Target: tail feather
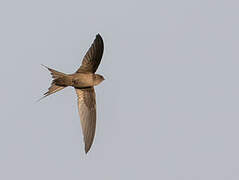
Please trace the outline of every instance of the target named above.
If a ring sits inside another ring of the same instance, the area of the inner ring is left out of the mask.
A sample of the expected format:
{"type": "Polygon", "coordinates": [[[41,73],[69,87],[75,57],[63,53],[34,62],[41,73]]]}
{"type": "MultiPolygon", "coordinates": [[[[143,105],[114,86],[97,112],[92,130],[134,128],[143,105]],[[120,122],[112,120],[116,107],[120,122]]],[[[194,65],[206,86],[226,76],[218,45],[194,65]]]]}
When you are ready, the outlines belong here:
{"type": "Polygon", "coordinates": [[[61,90],[65,88],[67,86],[59,86],[54,83],[54,80],[58,78],[67,75],[63,73],[50,68],[44,65],[41,65],[48,69],[51,73],[53,80],[51,86],[49,87],[47,92],[43,94],[45,95],[37,101],[39,101],[48,96],[61,90]]]}
{"type": "Polygon", "coordinates": [[[42,66],[48,69],[51,73],[53,79],[54,79],[67,75],[63,73],[50,68],[42,64],[42,66]]]}

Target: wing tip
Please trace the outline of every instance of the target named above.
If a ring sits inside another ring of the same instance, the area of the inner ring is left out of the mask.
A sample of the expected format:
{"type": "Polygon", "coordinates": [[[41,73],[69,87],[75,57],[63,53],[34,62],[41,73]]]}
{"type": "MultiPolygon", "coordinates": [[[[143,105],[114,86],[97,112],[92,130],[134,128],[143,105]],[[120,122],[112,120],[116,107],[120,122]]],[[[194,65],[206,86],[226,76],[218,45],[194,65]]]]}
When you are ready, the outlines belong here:
{"type": "Polygon", "coordinates": [[[103,40],[101,35],[100,34],[99,32],[96,36],[96,38],[100,38],[99,39],[103,40]]]}
{"type": "Polygon", "coordinates": [[[89,143],[85,142],[85,154],[87,154],[90,150],[93,143],[92,141],[91,143],[87,142],[89,143]]]}
{"type": "Polygon", "coordinates": [[[90,147],[85,146],[85,154],[87,154],[89,152],[90,148],[90,147]]]}

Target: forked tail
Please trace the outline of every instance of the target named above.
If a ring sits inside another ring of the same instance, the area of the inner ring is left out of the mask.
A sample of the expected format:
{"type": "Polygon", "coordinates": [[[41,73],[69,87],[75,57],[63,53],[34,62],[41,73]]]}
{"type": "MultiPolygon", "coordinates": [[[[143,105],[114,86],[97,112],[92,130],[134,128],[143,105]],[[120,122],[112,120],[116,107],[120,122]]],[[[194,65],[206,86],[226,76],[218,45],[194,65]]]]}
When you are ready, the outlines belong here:
{"type": "Polygon", "coordinates": [[[59,86],[54,83],[54,80],[61,77],[67,75],[63,73],[50,68],[44,65],[41,65],[48,69],[51,73],[53,80],[50,87],[49,87],[47,92],[43,94],[45,95],[37,101],[39,101],[44,98],[52,94],[61,90],[65,88],[67,86],[59,86]]]}

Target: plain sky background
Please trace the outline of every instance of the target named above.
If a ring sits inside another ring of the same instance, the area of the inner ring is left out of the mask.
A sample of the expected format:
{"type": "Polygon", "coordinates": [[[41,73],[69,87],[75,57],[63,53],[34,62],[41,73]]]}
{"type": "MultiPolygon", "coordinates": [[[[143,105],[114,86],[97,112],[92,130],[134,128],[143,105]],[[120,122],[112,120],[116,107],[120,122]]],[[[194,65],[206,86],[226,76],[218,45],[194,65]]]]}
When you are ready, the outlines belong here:
{"type": "Polygon", "coordinates": [[[98,1],[58,0],[47,0],[35,1],[29,0],[11,1],[1,0],[0,5],[0,80],[1,84],[0,105],[0,180],[93,180],[97,179],[112,180],[143,180],[148,179],[159,180],[239,180],[239,62],[239,2],[235,0],[198,0],[132,1],[124,0],[118,1],[102,0],[98,1]],[[85,156],[75,91],[70,87],[37,103],[36,102],[49,87],[51,80],[50,73],[39,64],[43,64],[66,73],[73,73],[80,65],[83,57],[98,32],[103,36],[105,49],[102,61],[97,72],[104,75],[106,80],[96,88],[97,100],[97,129],[94,143],[89,153],[85,156]]]}

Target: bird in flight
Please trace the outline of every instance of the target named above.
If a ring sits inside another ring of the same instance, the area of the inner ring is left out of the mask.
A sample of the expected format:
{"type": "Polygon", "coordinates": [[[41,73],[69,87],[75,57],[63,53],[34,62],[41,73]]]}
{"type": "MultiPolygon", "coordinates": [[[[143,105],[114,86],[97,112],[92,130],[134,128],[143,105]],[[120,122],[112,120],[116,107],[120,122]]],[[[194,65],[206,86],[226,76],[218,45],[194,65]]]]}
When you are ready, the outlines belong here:
{"type": "Polygon", "coordinates": [[[94,86],[98,85],[104,80],[103,76],[95,73],[101,61],[103,53],[104,47],[103,40],[101,36],[97,34],[95,39],[91,46],[84,57],[81,65],[79,69],[75,73],[71,74],[67,74],[60,72],[48,67],[43,65],[45,67],[49,70],[51,74],[53,79],[51,85],[48,90],[41,99],[46,97],[69,86],[74,87],[78,98],[78,107],[83,134],[84,138],[85,148],[85,154],[90,150],[95,135],[96,123],[96,104],[94,86]]]}

